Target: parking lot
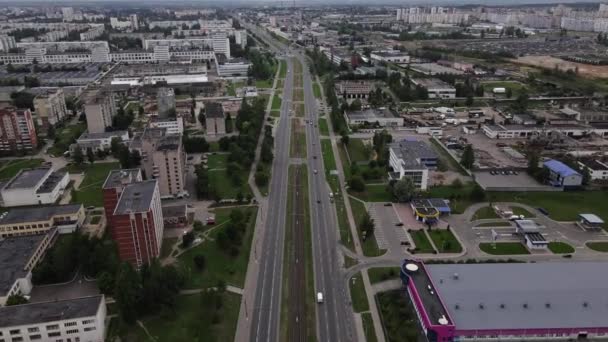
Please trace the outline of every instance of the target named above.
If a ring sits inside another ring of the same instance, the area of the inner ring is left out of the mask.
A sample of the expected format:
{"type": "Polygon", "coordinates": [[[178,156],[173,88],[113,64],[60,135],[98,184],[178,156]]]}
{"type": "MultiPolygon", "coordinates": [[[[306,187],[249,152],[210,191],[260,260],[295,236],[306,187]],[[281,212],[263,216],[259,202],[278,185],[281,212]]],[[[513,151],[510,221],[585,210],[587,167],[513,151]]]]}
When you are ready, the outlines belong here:
{"type": "Polygon", "coordinates": [[[402,225],[398,215],[393,205],[387,206],[383,203],[372,203],[369,209],[370,215],[376,224],[376,228],[374,233],[379,248],[389,250],[394,253],[396,252],[403,253],[408,246],[400,244],[403,242],[409,242],[409,239],[406,230],[405,224],[402,225]]]}

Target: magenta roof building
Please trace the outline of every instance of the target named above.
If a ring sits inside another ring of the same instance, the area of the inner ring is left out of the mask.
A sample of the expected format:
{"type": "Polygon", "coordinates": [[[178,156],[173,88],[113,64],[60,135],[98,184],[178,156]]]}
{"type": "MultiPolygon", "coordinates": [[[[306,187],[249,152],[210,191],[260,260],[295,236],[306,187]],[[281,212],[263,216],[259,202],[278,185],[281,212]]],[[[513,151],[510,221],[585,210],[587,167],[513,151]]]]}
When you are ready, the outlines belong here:
{"type": "Polygon", "coordinates": [[[528,340],[568,339],[587,338],[592,339],[608,337],[608,293],[605,289],[608,282],[608,262],[576,262],[480,264],[442,264],[426,265],[418,261],[405,260],[401,270],[401,277],[414,306],[424,333],[430,342],[458,341],[471,339],[490,340],[503,340],[507,339],[528,340]]]}

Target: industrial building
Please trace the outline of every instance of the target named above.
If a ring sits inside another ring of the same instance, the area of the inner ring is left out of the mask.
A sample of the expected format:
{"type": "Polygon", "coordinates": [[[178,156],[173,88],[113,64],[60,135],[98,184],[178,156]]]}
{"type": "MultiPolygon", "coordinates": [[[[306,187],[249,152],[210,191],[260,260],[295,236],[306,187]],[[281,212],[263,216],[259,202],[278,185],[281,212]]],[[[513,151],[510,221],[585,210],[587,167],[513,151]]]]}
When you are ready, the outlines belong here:
{"type": "Polygon", "coordinates": [[[456,89],[452,86],[447,83],[442,81],[438,79],[412,79],[411,81],[414,85],[422,87],[426,89],[428,93],[428,97],[431,99],[452,99],[456,97],[456,89]]]}
{"type": "Polygon", "coordinates": [[[367,125],[377,125],[381,127],[398,127],[403,125],[404,119],[398,116],[389,109],[383,108],[373,109],[375,108],[366,109],[355,111],[345,111],[344,115],[347,122],[350,126],[367,125]]]}
{"type": "Polygon", "coordinates": [[[4,206],[8,207],[28,205],[51,204],[55,203],[63,193],[69,182],[69,174],[65,171],[55,171],[51,168],[36,168],[34,169],[25,169],[21,170],[2,187],[0,191],[3,200],[4,206]]]}
{"type": "Polygon", "coordinates": [[[566,189],[573,188],[577,188],[581,186],[583,177],[580,173],[576,171],[560,161],[556,160],[548,160],[543,163],[543,167],[549,170],[548,180],[551,185],[555,187],[560,187],[566,189]]]}
{"type": "Polygon", "coordinates": [[[605,338],[608,333],[608,295],[601,287],[608,281],[607,262],[581,262],[575,263],[555,262],[483,264],[441,264],[427,265],[419,261],[405,260],[401,266],[400,276],[421,325],[422,332],[429,341],[498,340],[530,341],[535,340],[568,340],[605,338]]]}
{"type": "Polygon", "coordinates": [[[206,131],[207,135],[218,135],[226,133],[225,120],[225,115],[223,110],[223,106],[219,103],[215,102],[205,103],[205,121],[206,131]]]}
{"type": "Polygon", "coordinates": [[[11,306],[0,308],[0,336],[7,337],[6,341],[70,341],[75,342],[80,341],[103,342],[106,334],[105,330],[106,310],[105,297],[101,295],[72,299],[51,301],[11,306]]]}

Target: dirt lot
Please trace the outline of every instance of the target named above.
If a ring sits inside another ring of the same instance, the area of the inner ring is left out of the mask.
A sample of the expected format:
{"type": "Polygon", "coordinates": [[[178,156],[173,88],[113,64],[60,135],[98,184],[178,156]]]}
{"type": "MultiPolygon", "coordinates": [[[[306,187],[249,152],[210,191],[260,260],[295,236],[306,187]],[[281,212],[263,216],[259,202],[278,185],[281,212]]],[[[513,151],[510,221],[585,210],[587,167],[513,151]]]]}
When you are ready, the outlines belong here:
{"type": "Polygon", "coordinates": [[[516,63],[538,67],[552,69],[557,65],[558,68],[565,71],[570,69],[573,70],[578,67],[579,75],[590,78],[608,78],[608,66],[602,66],[590,65],[572,62],[549,56],[525,56],[512,60],[512,61],[516,63]]]}

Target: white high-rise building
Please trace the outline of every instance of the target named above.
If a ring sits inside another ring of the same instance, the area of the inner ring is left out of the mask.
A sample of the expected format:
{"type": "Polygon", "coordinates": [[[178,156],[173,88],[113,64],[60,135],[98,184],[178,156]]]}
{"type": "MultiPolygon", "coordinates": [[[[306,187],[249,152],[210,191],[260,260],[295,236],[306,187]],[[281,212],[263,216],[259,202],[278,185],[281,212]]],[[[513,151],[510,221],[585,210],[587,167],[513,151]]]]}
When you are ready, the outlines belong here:
{"type": "Polygon", "coordinates": [[[13,36],[5,35],[0,35],[0,51],[5,52],[7,52],[12,48],[16,47],[16,43],[14,38],[13,36]]]}
{"type": "Polygon", "coordinates": [[[236,30],[235,33],[235,42],[240,45],[243,49],[246,48],[247,44],[247,31],[245,30],[236,30]]]}
{"type": "Polygon", "coordinates": [[[230,45],[228,37],[226,32],[217,32],[213,34],[212,34],[211,38],[212,42],[212,46],[215,53],[220,53],[224,54],[227,58],[231,58],[230,51],[230,45]]]}
{"type": "Polygon", "coordinates": [[[61,9],[64,22],[65,21],[72,21],[74,16],[74,11],[72,7],[62,7],[61,9]]]}
{"type": "Polygon", "coordinates": [[[139,24],[137,14],[130,14],[129,18],[131,23],[131,26],[133,30],[138,30],[139,28],[139,24]]]}

